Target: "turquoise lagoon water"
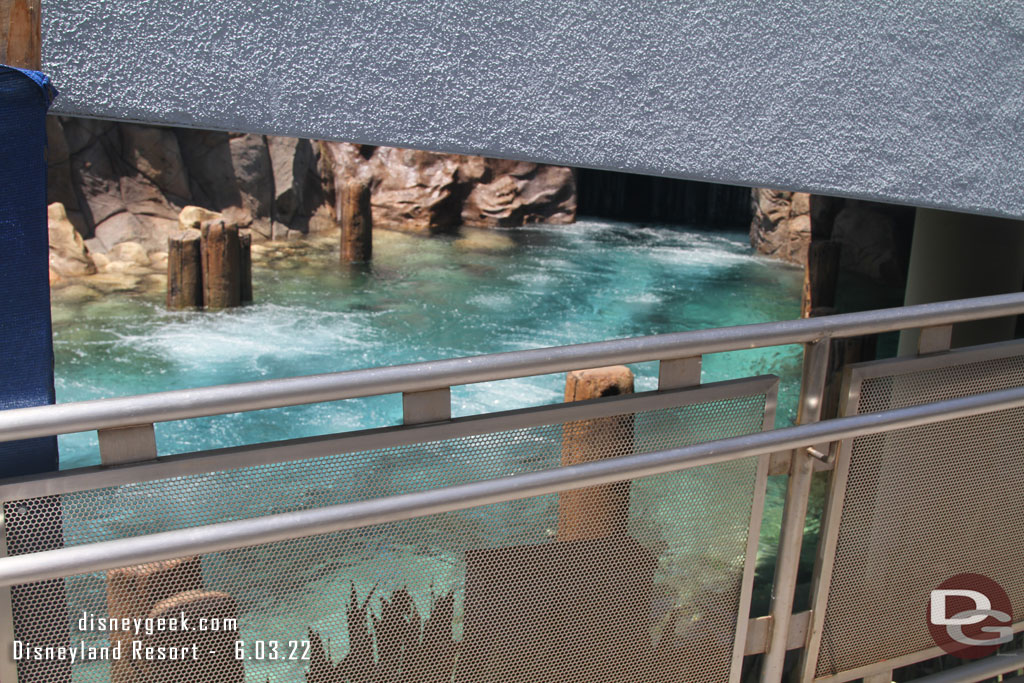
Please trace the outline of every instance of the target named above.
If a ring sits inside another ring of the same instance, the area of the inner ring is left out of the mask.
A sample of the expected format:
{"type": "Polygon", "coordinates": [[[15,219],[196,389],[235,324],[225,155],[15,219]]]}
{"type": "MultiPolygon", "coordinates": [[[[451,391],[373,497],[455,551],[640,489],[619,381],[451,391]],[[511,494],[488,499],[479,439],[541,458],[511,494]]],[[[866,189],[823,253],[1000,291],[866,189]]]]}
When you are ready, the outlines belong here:
{"type": "MultiPolygon", "coordinates": [[[[459,237],[426,239],[378,229],[373,265],[339,269],[336,249],[296,246],[295,251],[256,265],[254,275],[255,305],[217,312],[164,311],[163,297],[116,294],[88,304],[53,305],[57,401],[62,402],[399,364],[415,361],[787,319],[799,316],[801,270],[752,253],[744,234],[583,219],[573,225],[532,227],[459,237]]],[[[160,455],[268,440],[398,424],[401,414],[400,398],[392,395],[157,425],[160,455]]],[[[786,346],[708,356],[703,367],[703,382],[765,374],[781,376],[779,425],[793,421],[801,349],[786,346]]],[[[461,416],[561,401],[564,375],[549,375],[453,388],[453,414],[461,416]]],[[[60,436],[60,467],[66,469],[99,463],[95,432],[60,436]]],[[[637,364],[637,391],[656,388],[656,364],[637,364]]]]}
{"type": "MultiPolygon", "coordinates": [[[[214,313],[165,311],[161,296],[115,294],[88,304],[53,305],[57,400],[66,402],[575,343],[794,318],[799,315],[800,270],[751,253],[745,234],[583,219],[571,226],[546,226],[430,239],[377,230],[372,266],[339,269],[336,248],[300,245],[254,267],[254,305],[214,313]]],[[[159,424],[156,428],[159,452],[165,454],[397,424],[401,418],[400,398],[388,396],[159,424]]],[[[708,356],[704,363],[703,382],[770,373],[782,377],[778,424],[788,424],[794,416],[800,347],[789,346],[708,356]]],[[[562,401],[563,374],[454,387],[453,414],[466,415],[562,401]]],[[[62,470],[99,463],[96,435],[92,432],[59,437],[62,470]]],[[[635,364],[638,391],[656,388],[656,363],[635,364]]]]}
{"type": "MultiPolygon", "coordinates": [[[[213,313],[164,311],[161,296],[117,295],[87,304],[53,306],[58,401],[64,402],[634,336],[795,318],[799,311],[801,271],[751,253],[744,233],[585,220],[570,226],[545,226],[426,239],[382,230],[375,233],[373,265],[339,268],[336,245],[326,240],[289,244],[258,259],[254,272],[255,305],[213,313]]],[[[421,531],[338,540],[337,560],[321,565],[323,549],[295,545],[295,556],[259,558],[269,575],[303,577],[284,600],[265,595],[262,575],[247,575],[248,550],[208,556],[203,565],[223,571],[237,562],[236,583],[224,588],[243,601],[242,637],[304,638],[309,624],[345,643],[344,617],[350,584],[363,600],[388,575],[420,576],[424,585],[409,587],[424,614],[433,592],[459,588],[459,561],[440,539],[431,549],[409,539],[440,538],[443,534],[426,519],[421,531]]],[[[159,451],[164,454],[398,424],[401,419],[400,397],[387,396],[161,424],[156,426],[159,451]]],[[[766,374],[778,374],[782,381],[777,425],[787,425],[794,417],[800,361],[799,346],[710,355],[703,364],[704,382],[766,374]]],[[[453,413],[466,415],[561,402],[565,375],[550,375],[452,388],[453,413]]],[[[784,480],[772,480],[761,541],[769,567],[758,588],[763,604],[781,513],[784,480]]],[[[79,534],[146,534],[132,515],[84,520],[64,530],[69,543],[79,534]]],[[[60,437],[62,469],[98,463],[95,432],[60,437]]],[[[450,483],[434,455],[386,475],[415,488],[450,483]]],[[[104,605],[102,577],[84,577],[68,590],[73,603],[104,605]]],[[[670,481],[684,488],[646,497],[650,501],[705,489],[711,501],[716,488],[695,471],[670,481]]],[[[668,531],[665,545],[683,566],[672,569],[681,577],[692,571],[692,557],[715,557],[713,548],[675,547],[668,531]]],[[[249,669],[251,680],[302,680],[294,667],[249,669]]],[[[536,519],[552,519],[558,504],[547,498],[507,505],[520,513],[533,504],[536,519]]],[[[638,391],[656,389],[656,363],[635,364],[638,391]]],[[[666,529],[685,524],[670,503],[650,515],[666,529]]],[[[123,495],[153,495],[175,501],[159,509],[177,511],[181,491],[135,491],[123,495]]],[[[728,517],[739,509],[724,500],[705,513],[728,517]]],[[[468,510],[457,528],[466,532],[481,524],[468,510]]],[[[350,486],[346,492],[312,491],[341,501],[357,495],[350,486]]],[[[520,530],[520,537],[544,540],[544,528],[520,530]]],[[[108,510],[131,509],[113,492],[108,510]]],[[[250,500],[249,495],[234,490],[215,495],[250,500]]],[[[736,518],[734,527],[745,535],[745,520],[736,518]]],[[[166,520],[167,528],[185,525],[186,520],[166,520]]],[[[275,485],[302,489],[305,481],[275,485]]],[[[225,504],[209,499],[212,509],[225,504]]]]}

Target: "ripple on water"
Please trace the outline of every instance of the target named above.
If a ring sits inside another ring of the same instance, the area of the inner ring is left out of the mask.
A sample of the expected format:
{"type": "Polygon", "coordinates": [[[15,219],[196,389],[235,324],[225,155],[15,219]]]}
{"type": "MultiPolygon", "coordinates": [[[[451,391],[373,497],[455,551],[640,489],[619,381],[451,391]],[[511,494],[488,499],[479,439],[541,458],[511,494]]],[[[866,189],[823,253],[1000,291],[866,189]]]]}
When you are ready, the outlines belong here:
{"type": "MultiPolygon", "coordinates": [[[[79,305],[54,303],[57,400],[62,402],[358,368],[797,317],[799,304],[800,272],[751,253],[744,233],[714,233],[655,225],[638,226],[603,220],[582,220],[571,226],[536,226],[514,231],[513,246],[501,252],[461,250],[452,238],[425,239],[379,231],[375,238],[375,261],[368,267],[338,270],[335,252],[308,250],[289,258],[303,258],[302,268],[256,267],[256,305],[220,312],[166,312],[158,298],[122,295],[79,305]]],[[[399,422],[400,406],[394,401],[341,402],[159,425],[157,437],[173,451],[215,447],[269,433],[281,438],[399,422]],[[268,419],[281,421],[270,429],[268,419]]],[[[467,414],[555,402],[561,399],[560,375],[455,388],[454,413],[467,414]]],[[[745,358],[713,357],[705,363],[705,382],[781,367],[785,382],[795,379],[794,351],[755,351],[745,358]]],[[[89,464],[97,460],[94,435],[61,437],[62,466],[89,464]]],[[[639,370],[638,386],[652,382],[657,368],[639,370]]]]}

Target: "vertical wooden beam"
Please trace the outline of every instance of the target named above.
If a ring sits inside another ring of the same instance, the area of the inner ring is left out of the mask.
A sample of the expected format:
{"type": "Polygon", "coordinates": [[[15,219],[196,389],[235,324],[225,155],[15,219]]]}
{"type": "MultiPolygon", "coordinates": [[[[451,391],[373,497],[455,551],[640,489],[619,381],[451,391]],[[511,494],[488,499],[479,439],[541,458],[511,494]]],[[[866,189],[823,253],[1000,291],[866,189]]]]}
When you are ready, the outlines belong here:
{"type": "MultiPolygon", "coordinates": [[[[630,481],[615,483],[562,492],[559,498],[558,540],[563,541],[604,538],[624,534],[628,521],[630,481]]],[[[569,466],[608,457],[631,454],[633,449],[633,415],[620,415],[610,417],[570,422],[563,426],[562,466],[569,466]]],[[[608,367],[573,371],[566,375],[565,402],[571,402],[634,393],[634,374],[625,366],[608,367]]]]}
{"type": "Polygon", "coordinates": [[[371,191],[370,184],[356,178],[351,178],[344,183],[338,195],[337,217],[341,227],[341,263],[368,262],[372,256],[372,224],[371,191]]]}
{"type": "Polygon", "coordinates": [[[241,304],[241,251],[238,226],[226,223],[222,218],[203,222],[201,228],[201,241],[203,293],[203,306],[208,309],[215,309],[235,307],[241,304]]]}
{"type": "Polygon", "coordinates": [[[172,233],[168,238],[167,292],[166,302],[167,308],[172,310],[194,308],[201,308],[203,304],[202,262],[200,245],[201,237],[199,230],[189,229],[172,233]]]}
{"type": "Polygon", "coordinates": [[[840,244],[831,240],[835,220],[845,200],[821,195],[810,195],[811,240],[808,249],[801,306],[801,318],[813,317],[833,312],[837,287],[840,261],[840,244]]]}
{"type": "Polygon", "coordinates": [[[41,0],[0,0],[0,64],[26,69],[41,70],[41,0]]]}
{"type": "Polygon", "coordinates": [[[241,303],[251,303],[253,299],[252,274],[252,262],[251,251],[252,235],[250,230],[239,230],[240,259],[240,299],[241,303]]]}

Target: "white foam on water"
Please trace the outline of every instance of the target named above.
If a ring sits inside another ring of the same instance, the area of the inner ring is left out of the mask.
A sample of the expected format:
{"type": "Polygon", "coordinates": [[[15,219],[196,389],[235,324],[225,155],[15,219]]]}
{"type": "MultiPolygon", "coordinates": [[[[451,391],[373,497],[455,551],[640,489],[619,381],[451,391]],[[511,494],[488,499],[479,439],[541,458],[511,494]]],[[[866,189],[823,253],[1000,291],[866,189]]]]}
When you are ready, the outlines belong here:
{"type": "Polygon", "coordinates": [[[375,313],[341,313],[268,304],[262,304],[236,310],[165,317],[142,329],[118,335],[117,344],[120,348],[146,352],[189,369],[204,369],[212,365],[246,359],[248,366],[259,373],[266,361],[334,357],[340,352],[366,349],[373,346],[378,336],[370,322],[375,313]]]}
{"type": "Polygon", "coordinates": [[[659,303],[663,300],[662,296],[652,291],[645,291],[633,294],[629,294],[623,297],[623,302],[650,305],[654,305],[659,303]]]}
{"type": "Polygon", "coordinates": [[[509,294],[489,293],[480,293],[467,300],[467,303],[480,306],[487,309],[495,309],[506,308],[512,305],[515,301],[513,297],[509,294]]]}

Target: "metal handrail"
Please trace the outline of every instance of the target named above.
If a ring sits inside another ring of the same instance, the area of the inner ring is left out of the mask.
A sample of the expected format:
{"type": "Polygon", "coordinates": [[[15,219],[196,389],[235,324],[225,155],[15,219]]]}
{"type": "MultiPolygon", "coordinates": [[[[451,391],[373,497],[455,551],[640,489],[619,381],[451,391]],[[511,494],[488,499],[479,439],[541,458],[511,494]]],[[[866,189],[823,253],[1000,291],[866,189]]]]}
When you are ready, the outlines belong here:
{"type": "Polygon", "coordinates": [[[669,450],[626,456],[401,495],[100,542],[4,558],[0,558],[0,586],[46,580],[95,571],[363,527],[665,473],[796,448],[1024,406],[1024,386],[881,412],[864,414],[708,442],[669,450]]]}
{"type": "Polygon", "coordinates": [[[394,393],[422,391],[457,385],[553,373],[588,367],[691,357],[705,354],[798,343],[949,324],[986,318],[1024,314],[1024,292],[815,318],[754,324],[554,347],[280,379],[267,380],[45,406],[0,411],[0,442],[101,429],[106,429],[394,393]]]}

